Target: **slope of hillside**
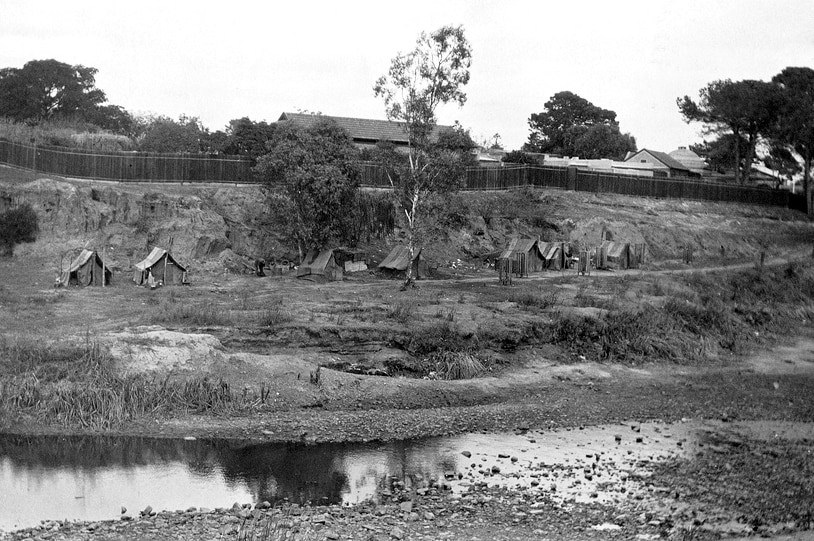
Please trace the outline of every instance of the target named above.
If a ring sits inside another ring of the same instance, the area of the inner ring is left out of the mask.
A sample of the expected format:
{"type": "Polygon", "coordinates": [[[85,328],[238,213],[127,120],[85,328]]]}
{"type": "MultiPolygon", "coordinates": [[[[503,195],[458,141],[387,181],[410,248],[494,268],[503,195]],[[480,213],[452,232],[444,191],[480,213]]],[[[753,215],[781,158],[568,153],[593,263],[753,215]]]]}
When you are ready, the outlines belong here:
{"type": "MultiPolygon", "coordinates": [[[[576,245],[596,245],[603,232],[618,241],[647,244],[649,262],[657,266],[681,259],[685,246],[692,246],[697,261],[722,262],[757,258],[762,251],[769,257],[807,251],[814,242],[814,223],[802,213],[780,208],[690,201],[659,200],[615,195],[550,190],[508,192],[464,193],[435,207],[431,238],[424,248],[435,265],[442,268],[473,261],[501,249],[512,236],[522,235],[568,241],[576,245]]],[[[249,185],[129,184],[48,177],[0,166],[0,211],[28,201],[39,214],[41,233],[36,243],[16,247],[17,256],[36,255],[58,261],[62,255],[86,246],[105,251],[113,269],[128,270],[155,245],[170,247],[177,257],[199,269],[204,262],[223,263],[235,254],[248,259],[263,257],[267,259],[293,258],[295,254],[271,224],[261,187],[249,185]]],[[[401,233],[398,228],[389,239],[378,239],[362,247],[375,259],[384,255],[391,244],[400,240],[401,233]]],[[[233,261],[234,270],[243,268],[233,261]]]]}

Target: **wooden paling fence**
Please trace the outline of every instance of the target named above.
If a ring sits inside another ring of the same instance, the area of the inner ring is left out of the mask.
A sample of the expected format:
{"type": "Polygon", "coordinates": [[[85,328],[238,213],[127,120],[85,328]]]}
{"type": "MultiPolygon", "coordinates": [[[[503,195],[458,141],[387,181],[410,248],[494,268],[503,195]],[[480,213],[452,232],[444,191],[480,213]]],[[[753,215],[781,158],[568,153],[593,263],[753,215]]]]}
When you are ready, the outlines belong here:
{"type": "Polygon", "coordinates": [[[250,160],[212,155],[143,153],[139,152],[101,152],[55,147],[35,146],[0,140],[0,162],[17,167],[63,176],[92,179],[139,182],[253,182],[250,160]]]}
{"type": "MultiPolygon", "coordinates": [[[[56,175],[80,178],[134,182],[209,182],[236,183],[257,182],[252,175],[252,163],[248,159],[216,155],[144,153],[140,152],[91,152],[83,150],[29,145],[0,139],[0,163],[56,175]]],[[[691,179],[659,178],[590,172],[571,167],[552,167],[525,165],[507,165],[503,167],[472,167],[466,169],[461,189],[467,191],[505,190],[524,187],[541,187],[601,193],[611,193],[649,197],[734,202],[778,206],[806,212],[805,197],[782,190],[713,183],[691,179]]],[[[360,166],[360,185],[364,187],[391,188],[390,182],[383,169],[375,163],[363,162],[360,166]]]]}

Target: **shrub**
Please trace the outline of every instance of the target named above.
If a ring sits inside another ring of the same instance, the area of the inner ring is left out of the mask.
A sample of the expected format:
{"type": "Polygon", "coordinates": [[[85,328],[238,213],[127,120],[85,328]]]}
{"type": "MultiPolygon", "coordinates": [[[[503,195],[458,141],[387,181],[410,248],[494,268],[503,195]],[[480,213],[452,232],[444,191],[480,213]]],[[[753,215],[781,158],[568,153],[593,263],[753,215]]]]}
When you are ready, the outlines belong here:
{"type": "Polygon", "coordinates": [[[29,204],[24,204],[16,208],[8,211],[0,215],[0,254],[8,255],[12,255],[15,244],[26,242],[34,242],[39,230],[37,214],[29,204]]]}

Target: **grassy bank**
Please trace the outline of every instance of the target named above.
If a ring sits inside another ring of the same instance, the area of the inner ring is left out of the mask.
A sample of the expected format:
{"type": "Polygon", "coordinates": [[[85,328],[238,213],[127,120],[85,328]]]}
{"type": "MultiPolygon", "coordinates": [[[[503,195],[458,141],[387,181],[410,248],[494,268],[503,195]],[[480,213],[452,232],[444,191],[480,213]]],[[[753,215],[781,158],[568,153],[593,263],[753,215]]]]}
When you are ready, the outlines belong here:
{"type": "MultiPolygon", "coordinates": [[[[107,430],[132,421],[194,413],[217,415],[247,414],[267,409],[270,391],[261,375],[238,383],[226,372],[186,375],[164,372],[122,374],[93,329],[93,320],[84,319],[80,340],[65,340],[78,311],[122,322],[113,327],[155,325],[187,333],[205,332],[217,336],[227,349],[268,354],[280,348],[318,350],[323,366],[340,368],[359,363],[378,374],[434,379],[467,379],[512,368],[514,353],[543,347],[550,359],[569,364],[589,361],[637,366],[649,363],[704,366],[727,362],[754,348],[793,336],[814,318],[814,263],[801,262],[760,269],[671,275],[638,273],[590,279],[566,273],[540,281],[518,280],[514,287],[501,287],[490,281],[450,281],[427,283],[415,291],[399,292],[390,281],[372,281],[328,287],[285,280],[237,282],[234,289],[213,294],[207,287],[165,288],[157,291],[119,287],[32,293],[0,288],[0,301],[8,315],[9,329],[0,339],[0,419],[7,421],[22,417],[70,428],[107,430]],[[403,354],[381,358],[343,352],[353,350],[371,351],[383,346],[403,354]],[[57,335],[35,322],[53,320],[57,335]]],[[[310,382],[320,388],[318,369],[310,382]]]]}

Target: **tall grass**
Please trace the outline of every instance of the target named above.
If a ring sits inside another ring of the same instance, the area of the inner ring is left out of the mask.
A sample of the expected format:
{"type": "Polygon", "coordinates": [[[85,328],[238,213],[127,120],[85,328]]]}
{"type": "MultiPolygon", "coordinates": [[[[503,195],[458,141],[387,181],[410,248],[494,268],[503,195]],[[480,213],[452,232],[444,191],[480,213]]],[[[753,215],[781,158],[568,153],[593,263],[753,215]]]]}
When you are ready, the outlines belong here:
{"type": "Polygon", "coordinates": [[[211,412],[222,414],[260,410],[270,395],[263,383],[257,390],[243,389],[240,393],[234,392],[226,381],[200,377],[177,379],[139,374],[119,376],[112,369],[112,361],[107,350],[95,341],[88,339],[83,345],[60,346],[39,343],[32,340],[0,344],[0,353],[5,377],[0,387],[0,411],[7,415],[27,414],[45,422],[54,422],[66,427],[77,427],[98,430],[110,429],[124,422],[144,417],[176,412],[211,412]]]}
{"type": "Polygon", "coordinates": [[[6,118],[0,118],[0,137],[19,143],[47,146],[58,146],[94,150],[111,151],[134,150],[136,146],[133,140],[125,136],[102,132],[94,125],[82,122],[62,121],[44,121],[35,126],[24,123],[15,122],[6,118]]]}

